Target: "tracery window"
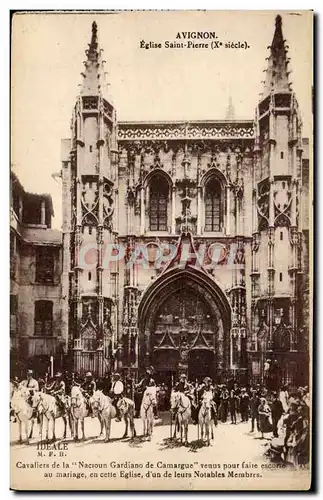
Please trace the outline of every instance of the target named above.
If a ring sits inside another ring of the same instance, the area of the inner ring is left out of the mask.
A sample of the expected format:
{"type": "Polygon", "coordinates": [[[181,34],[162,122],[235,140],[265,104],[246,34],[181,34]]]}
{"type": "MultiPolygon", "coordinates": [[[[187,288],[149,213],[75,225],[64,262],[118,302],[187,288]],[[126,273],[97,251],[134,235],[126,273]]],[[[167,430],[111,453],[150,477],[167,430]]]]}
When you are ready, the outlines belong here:
{"type": "Polygon", "coordinates": [[[35,336],[53,336],[53,301],[40,300],[35,302],[35,336]]]}
{"type": "Polygon", "coordinates": [[[167,231],[167,221],[168,201],[169,187],[167,182],[165,178],[160,175],[155,175],[151,181],[150,186],[149,214],[149,227],[150,231],[167,231]]]}
{"type": "Polygon", "coordinates": [[[221,187],[218,181],[213,177],[207,184],[205,190],[205,231],[210,232],[220,232],[222,229],[222,221],[223,215],[222,204],[221,187]]]}

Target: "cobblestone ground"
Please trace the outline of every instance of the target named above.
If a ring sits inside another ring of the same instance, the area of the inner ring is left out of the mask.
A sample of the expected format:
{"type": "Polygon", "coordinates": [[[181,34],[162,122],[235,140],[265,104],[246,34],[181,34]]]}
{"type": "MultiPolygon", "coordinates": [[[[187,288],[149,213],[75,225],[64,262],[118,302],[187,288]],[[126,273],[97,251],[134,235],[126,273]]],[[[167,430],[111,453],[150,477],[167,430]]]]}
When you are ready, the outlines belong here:
{"type": "MultiPolygon", "coordinates": [[[[31,440],[29,445],[18,443],[18,424],[11,423],[11,442],[12,486],[33,482],[33,487],[48,489],[56,485],[55,489],[83,488],[88,489],[112,488],[123,489],[137,488],[142,489],[258,489],[264,487],[274,489],[308,488],[308,471],[272,467],[264,455],[270,443],[271,433],[263,441],[258,433],[250,433],[250,423],[221,423],[214,429],[214,439],[209,447],[198,440],[197,426],[189,425],[187,446],[170,438],[169,416],[164,414],[162,420],[155,425],[152,439],[149,443],[142,436],[142,424],[139,419],[135,421],[137,435],[135,439],[122,439],[124,423],[112,422],[111,440],[108,444],[99,436],[100,428],[98,420],[87,418],[85,422],[86,441],[74,442],[69,435],[65,441],[67,450],[48,449],[39,451],[38,437],[31,440]],[[57,472],[71,475],[67,477],[57,478],[57,472]],[[48,472],[52,473],[52,477],[45,477],[48,472]],[[53,468],[53,461],[60,466],[53,468]],[[243,476],[235,476],[235,474],[246,474],[243,476]],[[86,476],[77,477],[78,473],[86,476]]],[[[57,443],[62,447],[63,422],[58,418],[56,426],[57,443]]]]}

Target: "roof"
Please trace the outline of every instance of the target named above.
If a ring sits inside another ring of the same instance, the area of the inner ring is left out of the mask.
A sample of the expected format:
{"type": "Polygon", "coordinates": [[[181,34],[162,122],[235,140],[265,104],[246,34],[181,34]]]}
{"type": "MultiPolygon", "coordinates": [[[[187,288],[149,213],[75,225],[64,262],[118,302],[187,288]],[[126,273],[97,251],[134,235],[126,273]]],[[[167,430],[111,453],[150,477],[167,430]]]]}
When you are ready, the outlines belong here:
{"type": "Polygon", "coordinates": [[[12,186],[19,190],[26,197],[30,196],[31,197],[35,197],[39,199],[45,200],[48,210],[49,208],[50,215],[54,216],[52,197],[49,193],[32,193],[25,190],[23,186],[19,180],[18,176],[11,170],[11,180],[12,186]]]}

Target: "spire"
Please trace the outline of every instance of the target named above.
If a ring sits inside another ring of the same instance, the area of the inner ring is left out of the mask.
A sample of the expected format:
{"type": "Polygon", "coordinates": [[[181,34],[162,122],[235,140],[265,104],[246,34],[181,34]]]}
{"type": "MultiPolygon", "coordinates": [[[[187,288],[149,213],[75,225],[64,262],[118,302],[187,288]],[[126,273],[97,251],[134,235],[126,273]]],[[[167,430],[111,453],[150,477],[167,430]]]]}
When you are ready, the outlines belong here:
{"type": "Polygon", "coordinates": [[[89,44],[89,48],[87,52],[88,60],[95,62],[98,62],[98,50],[97,52],[98,46],[97,27],[97,23],[94,21],[92,24],[92,30],[91,43],[89,44]]]}
{"type": "Polygon", "coordinates": [[[266,71],[266,77],[264,83],[263,97],[265,97],[272,91],[291,91],[289,81],[287,67],[289,60],[287,56],[288,48],[283,37],[282,28],[282,19],[280,15],[277,15],[275,22],[275,30],[272,42],[268,48],[270,49],[270,54],[268,58],[267,57],[268,63],[266,71]]]}
{"type": "Polygon", "coordinates": [[[234,107],[231,95],[229,97],[229,102],[228,106],[226,110],[226,114],[225,119],[228,120],[234,120],[235,118],[235,107],[234,107]]]}
{"type": "Polygon", "coordinates": [[[91,37],[91,41],[88,45],[88,49],[85,52],[87,58],[84,62],[85,70],[81,74],[83,77],[83,81],[81,85],[81,95],[89,95],[87,96],[102,94],[105,90],[106,85],[104,79],[105,74],[104,69],[104,62],[102,56],[103,49],[99,49],[98,38],[98,31],[97,24],[94,20],[92,24],[91,37]]]}

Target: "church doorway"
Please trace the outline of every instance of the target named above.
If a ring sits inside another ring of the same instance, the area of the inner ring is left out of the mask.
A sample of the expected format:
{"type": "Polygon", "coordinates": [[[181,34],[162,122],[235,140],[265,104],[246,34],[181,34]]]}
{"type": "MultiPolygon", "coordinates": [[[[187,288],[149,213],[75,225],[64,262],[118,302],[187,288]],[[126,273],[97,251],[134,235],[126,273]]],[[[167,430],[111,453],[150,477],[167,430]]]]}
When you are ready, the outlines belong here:
{"type": "Polygon", "coordinates": [[[140,333],[139,356],[139,365],[146,366],[153,365],[157,382],[175,383],[182,372],[186,374],[190,380],[202,379],[206,376],[213,378],[220,376],[228,369],[229,359],[229,339],[231,312],[229,303],[225,295],[208,275],[195,269],[176,269],[166,272],[151,285],[143,296],[138,307],[138,325],[140,333]]]}
{"type": "Polygon", "coordinates": [[[213,381],[215,373],[215,358],[213,350],[203,349],[192,349],[189,354],[188,369],[188,377],[189,381],[194,382],[202,382],[205,377],[209,376],[213,381]]]}
{"type": "Polygon", "coordinates": [[[153,362],[155,373],[154,377],[157,384],[165,383],[169,389],[173,388],[177,380],[178,376],[178,372],[179,354],[178,350],[172,349],[161,349],[163,348],[155,350],[153,358],[153,362]]]}

